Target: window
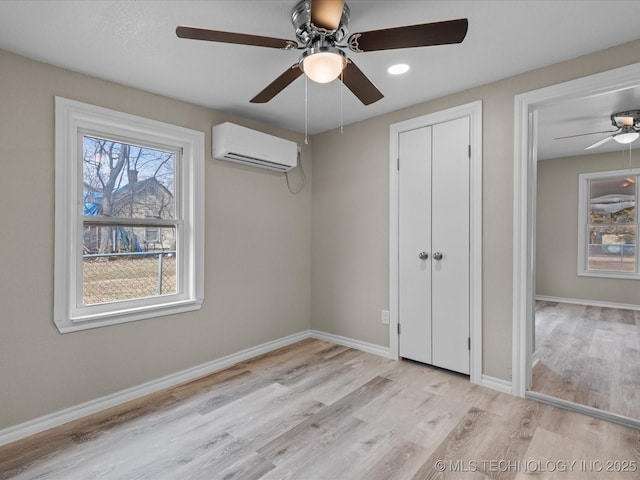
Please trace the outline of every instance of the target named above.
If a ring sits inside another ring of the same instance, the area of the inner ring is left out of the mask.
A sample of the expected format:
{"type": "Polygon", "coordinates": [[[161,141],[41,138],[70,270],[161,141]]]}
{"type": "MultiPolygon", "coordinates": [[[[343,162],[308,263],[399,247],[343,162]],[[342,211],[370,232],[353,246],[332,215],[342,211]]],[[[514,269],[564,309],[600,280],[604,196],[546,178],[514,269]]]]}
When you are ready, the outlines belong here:
{"type": "Polygon", "coordinates": [[[636,251],[638,223],[637,206],[638,194],[637,184],[640,177],[640,169],[583,174],[579,176],[579,238],[578,275],[620,278],[640,278],[636,251]]]}
{"type": "Polygon", "coordinates": [[[203,200],[204,133],[56,97],[56,180],[54,322],[62,333],[198,309],[203,301],[203,200]]]}

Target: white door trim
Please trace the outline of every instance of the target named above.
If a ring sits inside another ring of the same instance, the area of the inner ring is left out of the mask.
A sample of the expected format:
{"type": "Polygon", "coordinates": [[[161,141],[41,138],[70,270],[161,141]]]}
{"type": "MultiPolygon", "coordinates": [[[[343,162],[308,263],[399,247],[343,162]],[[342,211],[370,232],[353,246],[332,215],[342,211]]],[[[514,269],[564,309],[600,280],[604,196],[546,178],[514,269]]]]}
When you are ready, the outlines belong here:
{"type": "Polygon", "coordinates": [[[512,386],[514,395],[524,397],[531,384],[531,362],[533,314],[533,306],[535,290],[535,201],[537,164],[535,126],[537,119],[536,110],[541,106],[559,101],[597,95],[617,90],[640,86],[640,62],[623,67],[521,94],[515,96],[514,173],[513,291],[512,386]]]}
{"type": "Polygon", "coordinates": [[[390,144],[389,177],[390,181],[389,210],[390,219],[389,236],[389,265],[390,307],[389,340],[391,358],[398,359],[398,306],[399,265],[398,258],[399,253],[398,236],[399,227],[398,220],[398,137],[401,132],[452,120],[465,116],[470,116],[470,134],[471,152],[470,175],[470,329],[471,344],[470,365],[470,382],[480,384],[482,381],[482,101],[476,101],[471,103],[396,123],[390,125],[390,144]]]}

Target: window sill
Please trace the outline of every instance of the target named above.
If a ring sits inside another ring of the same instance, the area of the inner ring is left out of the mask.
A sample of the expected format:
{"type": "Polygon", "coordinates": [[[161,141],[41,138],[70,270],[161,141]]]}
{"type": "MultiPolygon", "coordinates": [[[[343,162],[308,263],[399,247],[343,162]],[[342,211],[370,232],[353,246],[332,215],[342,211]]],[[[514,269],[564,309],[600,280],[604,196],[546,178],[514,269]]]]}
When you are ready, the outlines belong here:
{"type": "Polygon", "coordinates": [[[107,314],[84,316],[80,318],[70,319],[54,319],[55,324],[60,333],[64,334],[79,331],[142,320],[157,317],[183,313],[200,309],[203,302],[200,298],[196,300],[191,300],[177,301],[173,303],[148,306],[137,309],[128,309],[123,311],[107,314]]]}
{"type": "Polygon", "coordinates": [[[580,271],[576,274],[579,276],[587,277],[606,278],[617,279],[636,280],[640,280],[640,274],[632,272],[621,272],[599,271],[580,271]]]}

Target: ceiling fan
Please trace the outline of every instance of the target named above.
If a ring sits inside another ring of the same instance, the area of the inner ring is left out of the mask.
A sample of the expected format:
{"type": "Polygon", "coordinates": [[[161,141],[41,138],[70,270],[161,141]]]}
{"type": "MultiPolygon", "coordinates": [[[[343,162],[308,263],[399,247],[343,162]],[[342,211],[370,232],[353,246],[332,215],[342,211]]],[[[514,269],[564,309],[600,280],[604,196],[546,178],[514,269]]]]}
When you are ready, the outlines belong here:
{"type": "Polygon", "coordinates": [[[610,131],[603,131],[560,137],[555,138],[556,140],[597,134],[610,133],[610,135],[600,140],[585,148],[585,150],[593,149],[613,139],[620,144],[628,144],[634,142],[640,135],[640,109],[613,113],[610,117],[612,125],[618,129],[610,131]]]}
{"type": "Polygon", "coordinates": [[[468,19],[460,19],[354,33],[347,38],[350,10],[344,0],[300,0],[292,11],[291,17],[297,40],[291,40],[206,29],[180,25],[176,29],[176,35],[181,38],[291,50],[302,50],[301,58],[249,101],[253,103],[267,103],[303,73],[317,83],[327,83],[339,78],[365,106],[382,99],[383,95],[345,53],[345,47],[356,53],[405,48],[461,43],[467,34],[468,19]]]}

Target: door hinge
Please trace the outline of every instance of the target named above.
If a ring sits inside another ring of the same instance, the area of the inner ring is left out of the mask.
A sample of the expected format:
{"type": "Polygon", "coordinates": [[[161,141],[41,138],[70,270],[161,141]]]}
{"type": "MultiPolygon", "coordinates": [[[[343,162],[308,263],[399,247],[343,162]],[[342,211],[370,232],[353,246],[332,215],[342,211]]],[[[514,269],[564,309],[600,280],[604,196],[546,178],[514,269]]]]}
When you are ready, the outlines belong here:
{"type": "Polygon", "coordinates": [[[401,332],[401,327],[399,322],[397,325],[397,330],[398,336],[401,332]]]}
{"type": "Polygon", "coordinates": [[[399,166],[400,160],[398,156],[397,161],[397,168],[398,172],[400,168],[399,166]]]}
{"type": "Polygon", "coordinates": [[[471,348],[471,340],[469,336],[468,338],[468,349],[470,352],[471,348]]]}
{"type": "Polygon", "coordinates": [[[468,158],[471,159],[471,146],[469,143],[468,148],[468,158]]]}

